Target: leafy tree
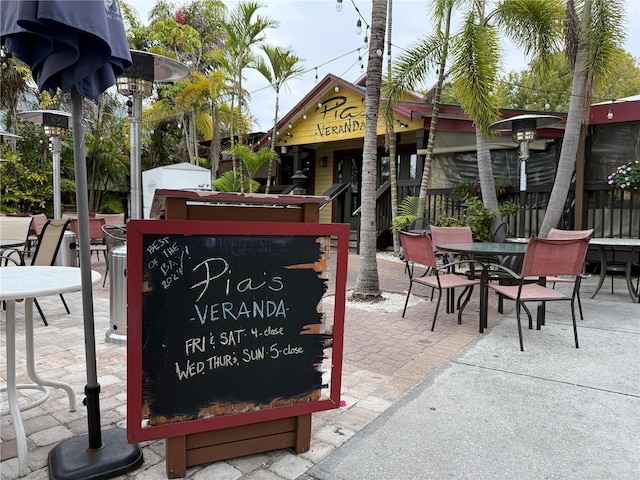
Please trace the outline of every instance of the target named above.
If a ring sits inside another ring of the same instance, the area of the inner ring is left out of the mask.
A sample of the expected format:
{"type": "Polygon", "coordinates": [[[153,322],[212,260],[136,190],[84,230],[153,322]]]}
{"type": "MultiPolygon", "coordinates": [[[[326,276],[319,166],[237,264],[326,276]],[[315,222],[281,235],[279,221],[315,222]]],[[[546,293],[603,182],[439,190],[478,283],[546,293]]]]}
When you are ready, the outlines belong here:
{"type": "MultiPolygon", "coordinates": [[[[281,89],[286,86],[287,81],[303,74],[303,67],[299,65],[300,59],[291,49],[263,45],[262,49],[267,58],[267,61],[261,58],[257,59],[255,69],[261,73],[274,89],[276,94],[275,104],[274,121],[272,133],[271,150],[275,152],[275,147],[279,109],[279,101],[281,89]]],[[[268,194],[270,185],[273,165],[273,161],[269,161],[265,193],[268,194]]]]}
{"type": "Polygon", "coordinates": [[[239,172],[231,170],[226,172],[218,179],[214,180],[213,184],[216,189],[220,191],[231,192],[242,192],[247,191],[252,194],[257,191],[260,185],[254,178],[255,175],[263,164],[273,161],[278,155],[270,149],[264,148],[254,152],[252,148],[242,144],[235,144],[223,153],[234,155],[241,160],[246,175],[240,175],[239,172]]]}
{"type": "Polygon", "coordinates": [[[565,130],[556,176],[547,208],[539,234],[545,238],[550,230],[559,224],[567,197],[575,165],[578,146],[583,137],[589,117],[589,107],[594,87],[604,85],[613,73],[620,46],[624,38],[622,26],[624,20],[623,7],[620,3],[606,0],[586,0],[577,5],[573,0],[568,0],[565,32],[567,45],[566,52],[573,69],[572,90],[565,130]]]}
{"type": "MultiPolygon", "coordinates": [[[[500,82],[497,92],[504,108],[539,110],[543,108],[552,111],[567,111],[569,107],[573,77],[573,73],[565,58],[564,52],[559,52],[552,56],[548,74],[544,79],[537,78],[528,70],[520,72],[511,72],[500,82]]],[[[630,54],[619,49],[616,54],[617,58],[614,62],[616,71],[612,75],[617,81],[610,81],[595,88],[592,97],[594,101],[603,101],[622,98],[637,94],[640,90],[640,65],[630,54]]]]}

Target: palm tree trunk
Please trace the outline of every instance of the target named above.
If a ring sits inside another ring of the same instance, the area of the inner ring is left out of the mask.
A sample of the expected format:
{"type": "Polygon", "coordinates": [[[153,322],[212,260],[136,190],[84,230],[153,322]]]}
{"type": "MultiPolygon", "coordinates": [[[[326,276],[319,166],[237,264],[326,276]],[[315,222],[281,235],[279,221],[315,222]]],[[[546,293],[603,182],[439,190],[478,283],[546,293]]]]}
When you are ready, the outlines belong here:
{"type": "MultiPolygon", "coordinates": [[[[275,109],[274,118],[274,122],[271,137],[272,137],[271,144],[271,149],[275,154],[275,146],[278,117],[279,105],[279,90],[276,89],[275,109]]],[[[269,194],[273,164],[273,158],[270,158],[268,165],[267,179],[266,180],[265,194],[269,194]]]]}
{"type": "MultiPolygon", "coordinates": [[[[396,136],[394,128],[395,117],[392,117],[388,125],[389,137],[389,172],[391,203],[391,218],[395,218],[398,213],[397,169],[396,164],[397,153],[396,136]]],[[[392,25],[393,21],[392,12],[393,0],[388,0],[387,37],[387,79],[391,79],[392,75],[392,58],[391,54],[392,36],[392,25]]],[[[392,229],[392,241],[395,256],[400,256],[400,241],[398,232],[392,229]]]]}
{"type": "Polygon", "coordinates": [[[568,112],[563,142],[554,183],[540,231],[538,236],[546,238],[551,228],[555,228],[559,224],[568,194],[575,167],[577,151],[583,125],[587,121],[586,114],[589,108],[588,94],[589,90],[590,76],[589,71],[584,67],[588,60],[590,45],[584,40],[589,38],[586,32],[590,24],[591,0],[586,0],[584,6],[580,42],[578,47],[574,69],[572,91],[568,112]]]}
{"type": "Polygon", "coordinates": [[[417,217],[421,219],[424,215],[424,210],[426,206],[426,199],[428,191],[428,186],[435,142],[438,121],[442,87],[445,77],[445,70],[448,54],[450,33],[452,6],[449,4],[445,21],[445,40],[444,47],[438,68],[438,79],[434,90],[433,105],[426,152],[425,157],[420,189],[419,198],[425,200],[418,203],[417,217]]]}
{"type": "Polygon", "coordinates": [[[382,55],[384,51],[387,5],[387,0],[372,0],[372,15],[371,38],[369,47],[365,104],[365,117],[366,121],[363,153],[361,218],[360,259],[354,293],[354,297],[369,299],[379,297],[380,295],[376,256],[376,199],[377,159],[377,128],[380,104],[380,92],[382,72],[382,55]]]}

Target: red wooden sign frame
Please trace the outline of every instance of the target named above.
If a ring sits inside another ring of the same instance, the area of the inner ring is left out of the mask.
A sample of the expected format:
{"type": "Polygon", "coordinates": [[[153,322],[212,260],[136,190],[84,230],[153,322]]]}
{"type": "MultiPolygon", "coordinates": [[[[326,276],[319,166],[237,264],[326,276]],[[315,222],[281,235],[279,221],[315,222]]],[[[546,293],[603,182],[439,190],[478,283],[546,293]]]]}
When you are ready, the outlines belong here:
{"type": "Polygon", "coordinates": [[[127,437],[129,442],[146,441],[214,430],[297,416],[339,407],[341,383],[347,269],[349,226],[345,224],[303,223],[291,222],[239,222],[172,220],[133,220],[128,223],[127,234],[127,344],[127,437]],[[262,409],[243,413],[236,413],[165,424],[143,427],[142,356],[143,308],[142,303],[143,271],[143,235],[177,235],[175,234],[225,236],[309,236],[337,238],[336,272],[332,272],[331,282],[335,282],[334,322],[333,327],[329,397],[307,402],[262,409]]]}

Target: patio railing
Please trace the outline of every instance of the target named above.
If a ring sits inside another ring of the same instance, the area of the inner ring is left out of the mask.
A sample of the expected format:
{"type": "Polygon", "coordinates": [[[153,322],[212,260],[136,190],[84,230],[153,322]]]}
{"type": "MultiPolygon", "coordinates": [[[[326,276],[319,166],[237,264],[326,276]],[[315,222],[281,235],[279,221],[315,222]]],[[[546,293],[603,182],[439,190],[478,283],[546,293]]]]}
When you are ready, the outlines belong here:
{"type": "MultiPolygon", "coordinates": [[[[594,237],[619,237],[640,238],[640,191],[624,191],[613,189],[607,184],[585,186],[583,208],[582,225],[575,226],[575,192],[573,188],[570,190],[560,222],[559,229],[575,229],[594,228],[594,237]]],[[[443,216],[459,219],[465,211],[462,202],[453,196],[450,188],[447,189],[430,189],[426,201],[426,217],[432,222],[443,216]]],[[[525,236],[536,235],[542,224],[551,191],[550,186],[529,187],[525,212],[525,236]]],[[[390,212],[391,198],[389,185],[385,184],[378,189],[377,202],[377,230],[379,234],[390,228],[392,216],[390,212]]],[[[415,181],[398,181],[398,202],[406,196],[419,196],[419,183],[415,181]]],[[[508,219],[509,236],[518,236],[519,212],[508,219]]],[[[500,197],[499,202],[511,201],[519,204],[519,191],[511,188],[506,194],[500,197]]]]}

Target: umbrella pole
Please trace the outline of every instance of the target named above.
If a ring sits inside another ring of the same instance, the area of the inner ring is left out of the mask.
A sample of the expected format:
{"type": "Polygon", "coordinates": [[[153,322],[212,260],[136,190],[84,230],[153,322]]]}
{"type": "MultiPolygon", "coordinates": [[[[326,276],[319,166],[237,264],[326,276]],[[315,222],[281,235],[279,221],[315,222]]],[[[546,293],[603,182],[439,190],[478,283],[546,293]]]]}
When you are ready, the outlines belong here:
{"type": "Polygon", "coordinates": [[[73,126],[73,139],[77,208],[81,274],[87,382],[85,389],[88,423],[88,436],[71,438],[63,441],[54,447],[49,454],[49,479],[54,480],[78,480],[90,478],[111,478],[136,469],[143,461],[142,451],[137,444],[127,444],[126,433],[123,429],[115,428],[104,432],[104,443],[100,423],[100,413],[99,400],[100,386],[97,379],[94,318],[91,273],[91,258],[89,232],[89,221],[84,128],[82,124],[83,118],[82,97],[74,86],[71,91],[73,126]]]}

